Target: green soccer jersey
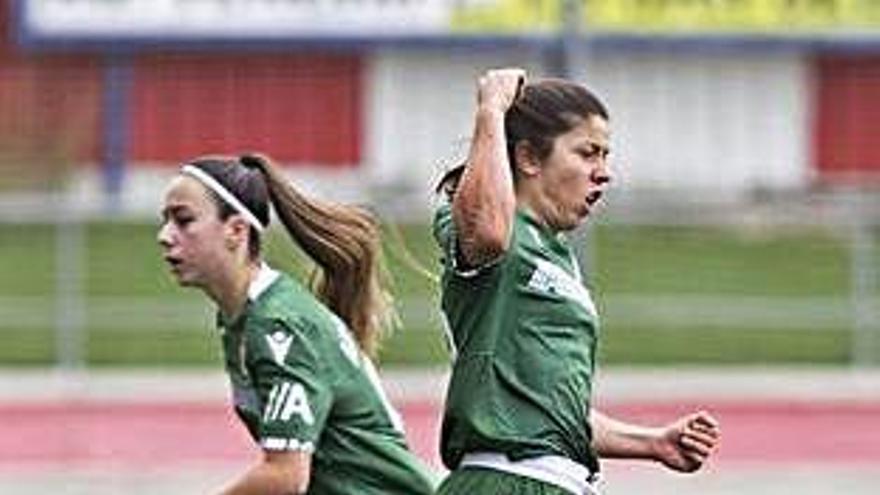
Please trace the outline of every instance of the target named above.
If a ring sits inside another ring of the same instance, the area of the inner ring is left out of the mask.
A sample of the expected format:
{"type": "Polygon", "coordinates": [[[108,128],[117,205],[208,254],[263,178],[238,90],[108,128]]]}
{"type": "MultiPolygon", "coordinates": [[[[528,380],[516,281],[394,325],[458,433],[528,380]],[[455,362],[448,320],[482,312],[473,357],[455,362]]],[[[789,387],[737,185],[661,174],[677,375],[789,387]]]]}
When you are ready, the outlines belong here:
{"type": "Polygon", "coordinates": [[[264,266],[250,288],[246,310],[235,321],[225,322],[218,318],[223,334],[225,365],[231,382],[234,406],[253,438],[266,450],[309,451],[313,455],[309,494],[331,495],[430,494],[435,483],[430,474],[407,448],[399,417],[385,398],[370,360],[360,351],[343,322],[294,279],[264,266]]]}
{"type": "Polygon", "coordinates": [[[465,453],[487,451],[504,453],[512,460],[548,455],[562,455],[597,471],[597,458],[590,445],[592,436],[588,421],[598,333],[598,316],[589,292],[582,284],[576,260],[565,236],[545,228],[523,211],[516,212],[509,249],[502,258],[477,270],[462,270],[456,266],[457,242],[450,204],[445,204],[437,211],[434,220],[434,235],[443,252],[442,307],[448,325],[450,341],[455,359],[447,396],[441,436],[441,454],[446,467],[455,470],[465,453]]]}

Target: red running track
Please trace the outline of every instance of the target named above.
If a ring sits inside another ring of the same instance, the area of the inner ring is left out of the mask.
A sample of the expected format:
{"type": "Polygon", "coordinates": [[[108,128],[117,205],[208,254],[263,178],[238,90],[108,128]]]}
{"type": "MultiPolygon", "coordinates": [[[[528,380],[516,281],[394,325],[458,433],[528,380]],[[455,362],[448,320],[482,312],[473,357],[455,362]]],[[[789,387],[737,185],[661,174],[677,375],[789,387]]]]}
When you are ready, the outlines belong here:
{"type": "MultiPolygon", "coordinates": [[[[153,467],[172,466],[183,462],[246,461],[256,454],[244,431],[225,404],[216,402],[196,403],[67,402],[0,403],[0,467],[29,465],[38,468],[72,464],[153,467]]],[[[723,440],[716,462],[829,463],[863,462],[880,465],[880,404],[880,400],[868,402],[804,402],[742,401],[712,402],[711,410],[722,422],[723,440]]],[[[412,402],[398,405],[405,418],[412,447],[421,456],[437,467],[436,444],[439,427],[439,409],[436,403],[412,402]]],[[[630,403],[608,404],[603,410],[623,419],[660,424],[700,406],[684,403],[630,403]]]]}

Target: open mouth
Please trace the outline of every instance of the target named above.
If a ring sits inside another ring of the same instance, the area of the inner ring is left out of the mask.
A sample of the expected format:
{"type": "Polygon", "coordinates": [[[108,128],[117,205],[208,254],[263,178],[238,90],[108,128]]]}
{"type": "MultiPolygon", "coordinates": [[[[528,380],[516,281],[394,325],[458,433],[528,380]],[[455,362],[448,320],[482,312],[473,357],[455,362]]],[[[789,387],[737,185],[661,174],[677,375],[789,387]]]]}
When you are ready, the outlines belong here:
{"type": "Polygon", "coordinates": [[[602,190],[596,190],[587,194],[586,201],[589,206],[592,206],[600,200],[603,194],[602,190]]]}
{"type": "Polygon", "coordinates": [[[172,270],[176,270],[182,263],[182,259],[171,256],[164,256],[165,263],[169,265],[169,266],[172,270]]]}

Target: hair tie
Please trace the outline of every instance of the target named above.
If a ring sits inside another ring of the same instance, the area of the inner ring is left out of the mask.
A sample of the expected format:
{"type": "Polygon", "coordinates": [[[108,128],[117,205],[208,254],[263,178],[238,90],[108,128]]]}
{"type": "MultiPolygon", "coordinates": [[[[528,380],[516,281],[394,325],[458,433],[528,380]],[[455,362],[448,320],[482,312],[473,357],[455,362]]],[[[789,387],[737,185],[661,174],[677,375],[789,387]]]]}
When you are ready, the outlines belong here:
{"type": "Polygon", "coordinates": [[[238,160],[245,168],[250,169],[255,169],[259,171],[263,169],[263,163],[261,158],[255,155],[249,154],[244,154],[239,157],[238,160]]]}

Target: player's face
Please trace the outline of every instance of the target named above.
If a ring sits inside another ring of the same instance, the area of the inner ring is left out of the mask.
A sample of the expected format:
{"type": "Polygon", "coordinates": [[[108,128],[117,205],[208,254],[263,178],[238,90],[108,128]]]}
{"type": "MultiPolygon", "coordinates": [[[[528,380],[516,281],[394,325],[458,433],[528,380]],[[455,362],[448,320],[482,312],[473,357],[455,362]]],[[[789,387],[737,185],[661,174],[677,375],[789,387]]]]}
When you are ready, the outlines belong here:
{"type": "Polygon", "coordinates": [[[173,179],[166,190],[161,212],[162,222],[157,238],[162,250],[163,258],[178,283],[183,286],[207,287],[223,270],[229,259],[229,251],[226,247],[226,234],[225,223],[219,219],[217,207],[204,186],[192,177],[181,175],[173,179]]]}
{"type": "Polygon", "coordinates": [[[555,139],[550,156],[542,163],[539,180],[539,204],[543,205],[538,213],[551,229],[564,231],[574,229],[592,212],[604,193],[611,177],[608,165],[609,141],[609,128],[606,120],[594,115],[555,139]]]}

